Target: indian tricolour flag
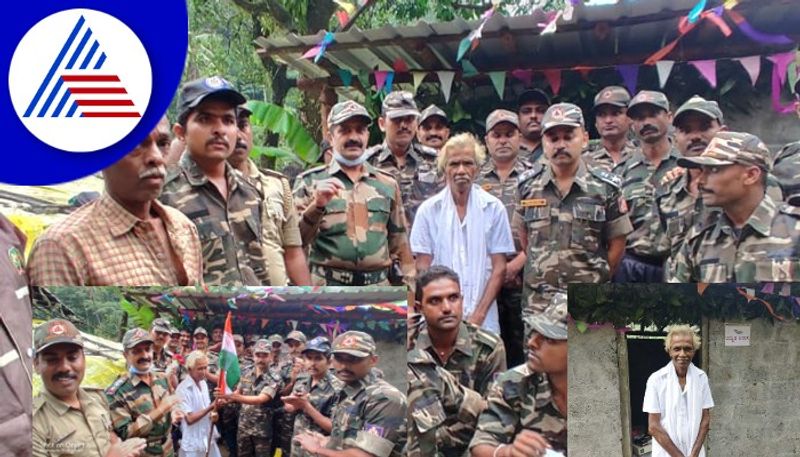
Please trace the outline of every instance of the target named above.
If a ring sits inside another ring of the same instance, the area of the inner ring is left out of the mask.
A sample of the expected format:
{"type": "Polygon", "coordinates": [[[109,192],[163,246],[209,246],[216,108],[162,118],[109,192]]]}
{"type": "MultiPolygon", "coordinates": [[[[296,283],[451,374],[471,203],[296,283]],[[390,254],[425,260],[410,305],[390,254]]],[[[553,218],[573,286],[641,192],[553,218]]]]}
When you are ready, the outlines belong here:
{"type": "Polygon", "coordinates": [[[220,371],[219,382],[219,386],[225,386],[225,393],[231,393],[240,379],[240,370],[239,363],[232,332],[232,317],[231,312],[228,312],[224,327],[224,331],[221,349],[219,353],[219,365],[220,371]]]}

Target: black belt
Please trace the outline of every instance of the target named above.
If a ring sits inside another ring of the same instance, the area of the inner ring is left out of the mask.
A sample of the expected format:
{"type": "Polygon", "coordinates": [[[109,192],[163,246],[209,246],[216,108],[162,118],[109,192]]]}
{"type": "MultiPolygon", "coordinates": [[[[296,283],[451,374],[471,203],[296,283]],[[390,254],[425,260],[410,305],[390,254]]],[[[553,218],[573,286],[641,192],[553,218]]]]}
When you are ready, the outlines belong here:
{"type": "Polygon", "coordinates": [[[328,281],[333,281],[351,286],[363,286],[376,284],[385,281],[388,277],[388,269],[384,269],[372,271],[361,271],[347,270],[329,267],[314,265],[312,271],[317,275],[324,278],[328,281]]]}
{"type": "Polygon", "coordinates": [[[646,256],[634,253],[632,250],[625,250],[625,256],[630,258],[641,263],[645,263],[657,267],[663,267],[666,257],[646,256]]]}

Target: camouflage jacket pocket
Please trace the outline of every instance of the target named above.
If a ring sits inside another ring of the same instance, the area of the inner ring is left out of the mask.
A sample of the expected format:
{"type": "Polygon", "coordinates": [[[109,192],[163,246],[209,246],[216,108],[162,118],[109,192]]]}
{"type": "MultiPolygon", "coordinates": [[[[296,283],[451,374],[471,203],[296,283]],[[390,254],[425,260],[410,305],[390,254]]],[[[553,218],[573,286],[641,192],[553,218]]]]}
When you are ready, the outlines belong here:
{"type": "Polygon", "coordinates": [[[699,275],[699,282],[716,283],[729,282],[727,265],[720,263],[707,263],[698,265],[699,275]]]}
{"type": "Polygon", "coordinates": [[[571,239],[572,248],[584,249],[591,252],[597,251],[600,245],[603,227],[606,221],[606,213],[605,206],[594,201],[582,201],[578,200],[573,207],[573,217],[571,239]]]}
{"type": "MultiPolygon", "coordinates": [[[[757,262],[755,263],[755,275],[753,279],[754,282],[795,282],[800,281],[800,259],[771,259],[757,262]]],[[[749,282],[749,278],[740,279],[737,274],[737,280],[749,282]]]]}
{"type": "Polygon", "coordinates": [[[550,205],[525,208],[524,217],[528,238],[528,246],[536,246],[540,243],[548,239],[550,224],[550,205]]]}
{"type": "Polygon", "coordinates": [[[369,220],[371,224],[377,224],[382,226],[386,226],[390,217],[390,200],[383,198],[372,198],[367,203],[367,209],[369,213],[369,220]]]}
{"type": "Polygon", "coordinates": [[[417,429],[420,433],[425,433],[436,428],[444,422],[446,418],[445,411],[437,397],[432,396],[418,402],[417,401],[411,414],[417,429]]]}
{"type": "Polygon", "coordinates": [[[320,224],[320,232],[329,236],[342,234],[346,232],[347,220],[347,201],[342,198],[335,198],[328,203],[325,208],[325,213],[320,224]]]}

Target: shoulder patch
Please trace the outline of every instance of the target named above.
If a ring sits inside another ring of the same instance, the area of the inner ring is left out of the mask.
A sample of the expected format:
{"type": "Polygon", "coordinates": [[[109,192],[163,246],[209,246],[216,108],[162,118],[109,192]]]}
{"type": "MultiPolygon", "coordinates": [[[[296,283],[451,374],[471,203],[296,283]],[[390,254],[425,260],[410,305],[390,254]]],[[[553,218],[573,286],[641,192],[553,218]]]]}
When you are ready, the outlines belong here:
{"type": "Polygon", "coordinates": [[[622,180],[620,176],[616,174],[594,167],[589,169],[590,174],[607,183],[615,187],[620,188],[622,184],[622,180]]]}
{"type": "Polygon", "coordinates": [[[126,375],[120,375],[105,391],[106,395],[113,396],[116,392],[128,379],[126,375]]]}
{"type": "Polygon", "coordinates": [[[301,173],[296,177],[296,181],[305,177],[311,174],[316,173],[325,169],[327,165],[319,165],[321,166],[314,167],[304,171],[301,173]]]}
{"type": "Polygon", "coordinates": [[[521,185],[521,183],[539,175],[544,170],[544,166],[540,163],[538,163],[531,168],[527,170],[520,175],[518,183],[521,185]]]}
{"type": "Polygon", "coordinates": [[[381,152],[383,144],[378,144],[367,148],[364,153],[366,156],[366,160],[370,160],[374,158],[373,156],[377,156],[380,150],[381,152]]]}
{"type": "Polygon", "coordinates": [[[492,332],[479,327],[475,330],[475,340],[493,348],[495,348],[501,341],[500,337],[492,332]]]}

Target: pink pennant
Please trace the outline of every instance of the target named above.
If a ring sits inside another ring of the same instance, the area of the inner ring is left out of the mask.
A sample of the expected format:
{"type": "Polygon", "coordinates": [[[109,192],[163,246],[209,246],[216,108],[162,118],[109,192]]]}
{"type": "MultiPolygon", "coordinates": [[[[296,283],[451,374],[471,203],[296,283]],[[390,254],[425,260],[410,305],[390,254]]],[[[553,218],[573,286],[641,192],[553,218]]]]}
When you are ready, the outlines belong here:
{"type": "Polygon", "coordinates": [[[717,83],[716,70],[716,60],[702,60],[698,61],[693,61],[689,63],[696,67],[701,74],[710,84],[712,88],[716,88],[717,83]]]}
{"type": "Polygon", "coordinates": [[[349,16],[346,11],[340,10],[336,11],[336,16],[340,25],[340,27],[345,27],[347,24],[349,20],[349,16]]]}
{"type": "Polygon", "coordinates": [[[761,60],[760,56],[751,56],[747,57],[732,59],[737,61],[741,64],[748,74],[751,80],[752,85],[755,86],[757,80],[760,73],[761,64],[761,60]]]}
{"type": "Polygon", "coordinates": [[[408,72],[408,67],[407,65],[402,58],[398,57],[393,63],[393,68],[396,73],[407,72],[408,72]]]}
{"type": "Polygon", "coordinates": [[[377,91],[381,91],[383,88],[385,84],[387,76],[389,72],[387,71],[375,71],[374,74],[376,85],[377,91]]]}
{"type": "Polygon", "coordinates": [[[311,58],[316,57],[319,53],[321,49],[321,45],[317,45],[310,49],[305,53],[303,54],[302,58],[311,58]]]}
{"type": "Polygon", "coordinates": [[[794,58],[795,51],[790,51],[767,57],[773,63],[772,80],[772,92],[771,96],[773,109],[780,114],[788,114],[794,112],[794,102],[784,106],[780,101],[781,94],[781,90],[787,79],[787,70],[790,63],[794,58]]]}
{"type": "Polygon", "coordinates": [[[767,283],[763,286],[762,291],[763,293],[767,293],[770,294],[774,293],[774,283],[767,283]]]}
{"type": "Polygon", "coordinates": [[[560,89],[561,81],[561,70],[555,69],[549,69],[543,71],[544,74],[549,83],[554,95],[558,95],[560,89]]]}
{"type": "Polygon", "coordinates": [[[511,73],[514,77],[518,79],[524,83],[526,87],[531,85],[533,74],[533,70],[514,69],[511,73]]]}

